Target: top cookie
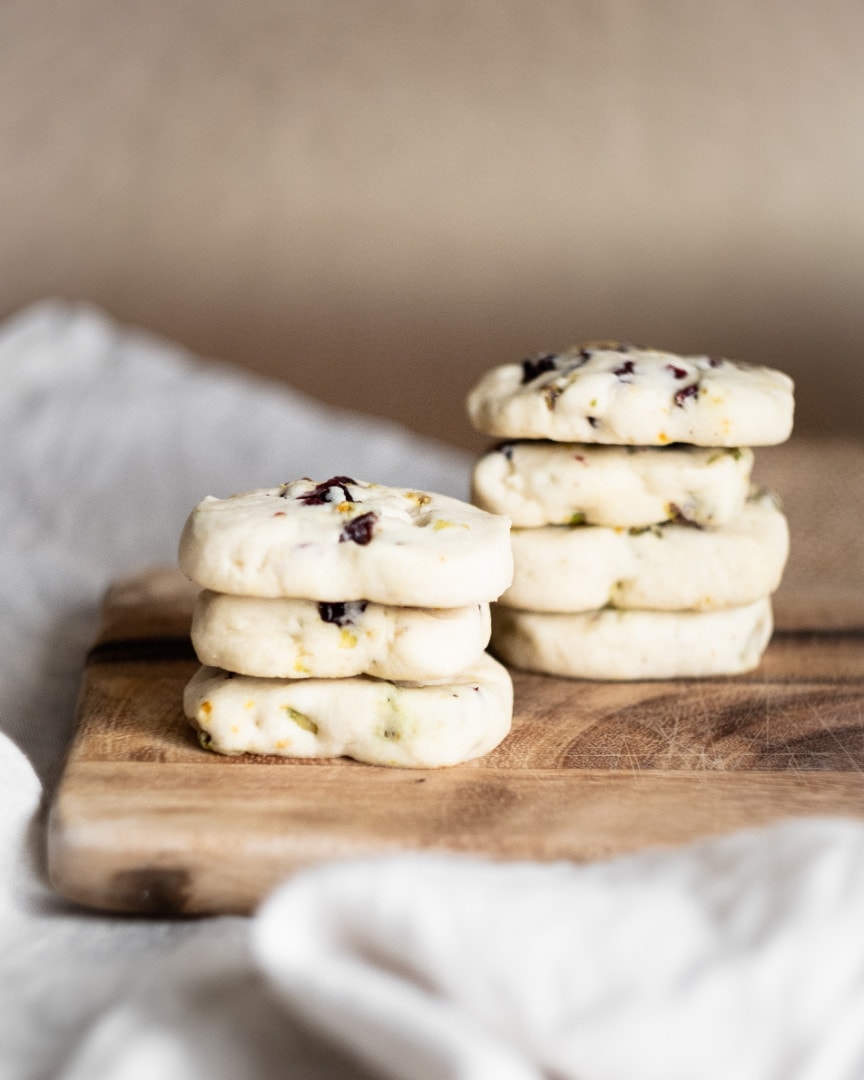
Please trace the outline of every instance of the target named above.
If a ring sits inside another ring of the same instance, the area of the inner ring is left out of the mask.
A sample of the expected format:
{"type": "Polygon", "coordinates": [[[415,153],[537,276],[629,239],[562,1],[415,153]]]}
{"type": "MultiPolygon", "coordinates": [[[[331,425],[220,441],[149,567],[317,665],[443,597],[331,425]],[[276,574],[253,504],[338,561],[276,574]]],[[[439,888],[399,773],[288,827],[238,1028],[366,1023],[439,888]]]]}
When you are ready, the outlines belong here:
{"type": "Polygon", "coordinates": [[[794,407],[792,379],[779,371],[709,356],[678,356],[671,353],[621,344],[603,343],[575,346],[559,354],[542,354],[520,362],[502,365],[490,370],[468,395],[467,408],[473,426],[486,434],[511,438],[541,438],[557,441],[629,445],[660,446],[678,442],[701,446],[727,447],[771,445],[785,441],[791,433],[794,407]]]}
{"type": "Polygon", "coordinates": [[[208,496],[192,511],[181,536],[179,554],[180,568],[196,583],[217,592],[258,597],[288,597],[334,602],[363,600],[392,605],[440,608],[490,602],[508,588],[513,572],[508,520],[451,497],[377,485],[341,476],[318,483],[306,478],[267,489],[259,489],[223,499],[208,496]]]}

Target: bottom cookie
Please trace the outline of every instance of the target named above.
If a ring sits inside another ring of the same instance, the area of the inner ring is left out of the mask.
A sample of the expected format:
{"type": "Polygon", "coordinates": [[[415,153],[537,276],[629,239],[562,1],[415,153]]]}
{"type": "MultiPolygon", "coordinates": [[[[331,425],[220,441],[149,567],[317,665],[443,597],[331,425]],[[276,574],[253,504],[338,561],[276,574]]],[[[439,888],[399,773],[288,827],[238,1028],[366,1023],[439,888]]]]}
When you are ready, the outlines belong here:
{"type": "Polygon", "coordinates": [[[772,633],[773,625],[771,602],[767,597],[749,605],[708,612],[677,612],[603,609],[593,612],[574,614],[555,614],[516,610],[493,604],[492,648],[496,655],[507,664],[526,670],[567,677],[604,680],[644,680],[738,674],[756,668],[772,633]]]}
{"type": "Polygon", "coordinates": [[[303,758],[346,756],[365,763],[412,768],[434,768],[454,765],[486,754],[502,741],[510,729],[513,701],[512,681],[506,669],[486,653],[454,680],[438,684],[399,683],[363,676],[340,679],[280,679],[235,675],[220,668],[201,667],[184,690],[184,710],[204,747],[228,755],[247,753],[303,758]]]}

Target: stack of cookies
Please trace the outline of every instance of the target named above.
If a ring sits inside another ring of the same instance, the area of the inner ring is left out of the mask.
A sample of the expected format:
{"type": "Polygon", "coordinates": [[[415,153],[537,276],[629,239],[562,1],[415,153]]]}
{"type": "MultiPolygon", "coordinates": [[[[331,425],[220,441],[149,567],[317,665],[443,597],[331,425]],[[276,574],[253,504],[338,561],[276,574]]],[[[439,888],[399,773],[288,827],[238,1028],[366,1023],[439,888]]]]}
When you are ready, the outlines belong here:
{"type": "Polygon", "coordinates": [[[185,689],[184,709],[203,747],[226,754],[253,753],[307,758],[345,756],[373,764],[428,768],[455,764],[487,753],[507,735],[512,717],[512,684],[507,670],[484,651],[490,637],[490,604],[513,580],[508,521],[453,498],[377,485],[338,475],[319,484],[307,478],[222,499],[207,497],[192,512],[181,535],[180,567],[201,589],[193,616],[192,642],[202,666],[185,689]]]}
{"type": "Polygon", "coordinates": [[[787,523],[772,497],[752,488],[753,447],[783,442],[792,431],[793,382],[780,372],[707,356],[684,356],[612,343],[595,343],[494,368],[469,394],[467,405],[472,424],[482,433],[507,439],[479,460],[473,478],[473,500],[480,508],[511,517],[515,570],[513,583],[494,607],[492,639],[494,652],[512,666],[563,676],[603,679],[675,678],[739,673],[756,667],[772,632],[771,595],[780,582],[789,547],[787,523]]]}

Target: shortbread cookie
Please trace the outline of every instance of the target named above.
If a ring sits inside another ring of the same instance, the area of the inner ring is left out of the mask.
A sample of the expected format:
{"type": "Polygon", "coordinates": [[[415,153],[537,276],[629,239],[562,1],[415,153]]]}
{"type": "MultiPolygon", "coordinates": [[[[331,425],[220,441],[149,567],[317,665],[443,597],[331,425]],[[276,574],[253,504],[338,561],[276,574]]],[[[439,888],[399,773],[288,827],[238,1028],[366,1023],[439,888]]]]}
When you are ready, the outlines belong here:
{"type": "Polygon", "coordinates": [[[204,747],[229,755],[248,753],[304,758],[347,756],[371,764],[420,768],[451,766],[488,753],[509,731],[512,715],[512,682],[506,669],[486,653],[456,680],[438,684],[396,683],[364,676],[334,680],[311,679],[299,680],[263,679],[232,674],[221,669],[201,667],[184,691],[184,709],[204,747]]]}
{"type": "Polygon", "coordinates": [[[754,453],[749,449],[719,449],[677,445],[666,447],[622,447],[540,441],[503,443],[480,458],[473,473],[473,502],[484,510],[508,516],[517,527],[536,527],[551,524],[590,524],[637,527],[673,520],[714,527],[728,523],[741,514],[749,492],[754,453]]]}
{"type": "Polygon", "coordinates": [[[704,530],[688,525],[671,523],[640,529],[611,528],[600,526],[550,526],[512,531],[515,566],[514,583],[501,598],[500,603],[525,610],[559,612],[584,612],[606,607],[659,610],[709,610],[746,605],[771,594],[779,584],[788,554],[789,539],[786,518],[768,495],[750,499],[738,519],[716,530],[704,530]]]}
{"type": "Polygon", "coordinates": [[[492,601],[504,591],[513,575],[508,520],[452,498],[335,477],[321,483],[304,479],[223,499],[206,497],[191,514],[181,535],[179,557],[181,569],[197,584],[218,592],[263,597],[290,597],[336,602],[364,600],[377,603],[421,607],[456,607],[492,601]]]}
{"type": "Polygon", "coordinates": [[[342,678],[362,674],[397,680],[434,681],[451,677],[475,662],[487,646],[490,633],[489,604],[478,604],[460,608],[426,609],[381,605],[360,601],[336,603],[294,599],[235,596],[204,590],[199,595],[194,612],[191,635],[195,651],[201,663],[252,676],[291,678],[342,678]]]}
{"type": "Polygon", "coordinates": [[[781,443],[790,435],[793,417],[793,382],[779,371],[708,356],[683,356],[625,345],[601,344],[576,346],[561,353],[540,355],[524,361],[497,366],[485,375],[467,397],[467,409],[472,422],[481,433],[510,438],[544,438],[556,441],[655,446],[681,442],[703,446],[755,446],[781,443]]]}
{"type": "Polygon", "coordinates": [[[771,601],[765,598],[746,606],[706,612],[617,611],[610,609],[578,614],[537,613],[496,606],[493,616],[493,640],[496,656],[514,667],[558,676],[606,680],[662,679],[732,675],[756,668],[772,633],[771,601]]]}

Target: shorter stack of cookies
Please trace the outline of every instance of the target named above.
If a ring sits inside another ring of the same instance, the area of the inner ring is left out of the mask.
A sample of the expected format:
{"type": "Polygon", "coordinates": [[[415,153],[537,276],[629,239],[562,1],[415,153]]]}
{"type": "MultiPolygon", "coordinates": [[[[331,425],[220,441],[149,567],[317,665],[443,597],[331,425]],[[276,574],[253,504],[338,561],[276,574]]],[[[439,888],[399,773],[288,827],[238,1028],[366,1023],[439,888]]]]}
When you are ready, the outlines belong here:
{"type": "Polygon", "coordinates": [[[476,384],[467,401],[469,416],[479,432],[508,439],[481,458],[474,471],[472,499],[481,508],[511,517],[515,570],[513,583],[493,608],[492,650],[515,667],[563,676],[602,679],[676,678],[740,673],[757,666],[773,630],[771,595],[779,584],[790,547],[787,522],[773,498],[752,488],[753,447],[783,442],[792,431],[793,383],[784,373],[707,356],[685,356],[613,343],[596,343],[497,367],[476,384]]]}
{"type": "Polygon", "coordinates": [[[512,684],[507,670],[484,651],[490,636],[490,604],[513,580],[508,521],[453,498],[367,483],[339,475],[319,484],[307,478],[222,499],[206,497],[189,516],[180,541],[179,566],[201,589],[193,616],[192,642],[202,666],[185,689],[184,709],[203,747],[225,754],[250,753],[304,758],[347,756],[366,763],[429,768],[455,764],[487,753],[508,734],[512,716],[512,684]]]}

